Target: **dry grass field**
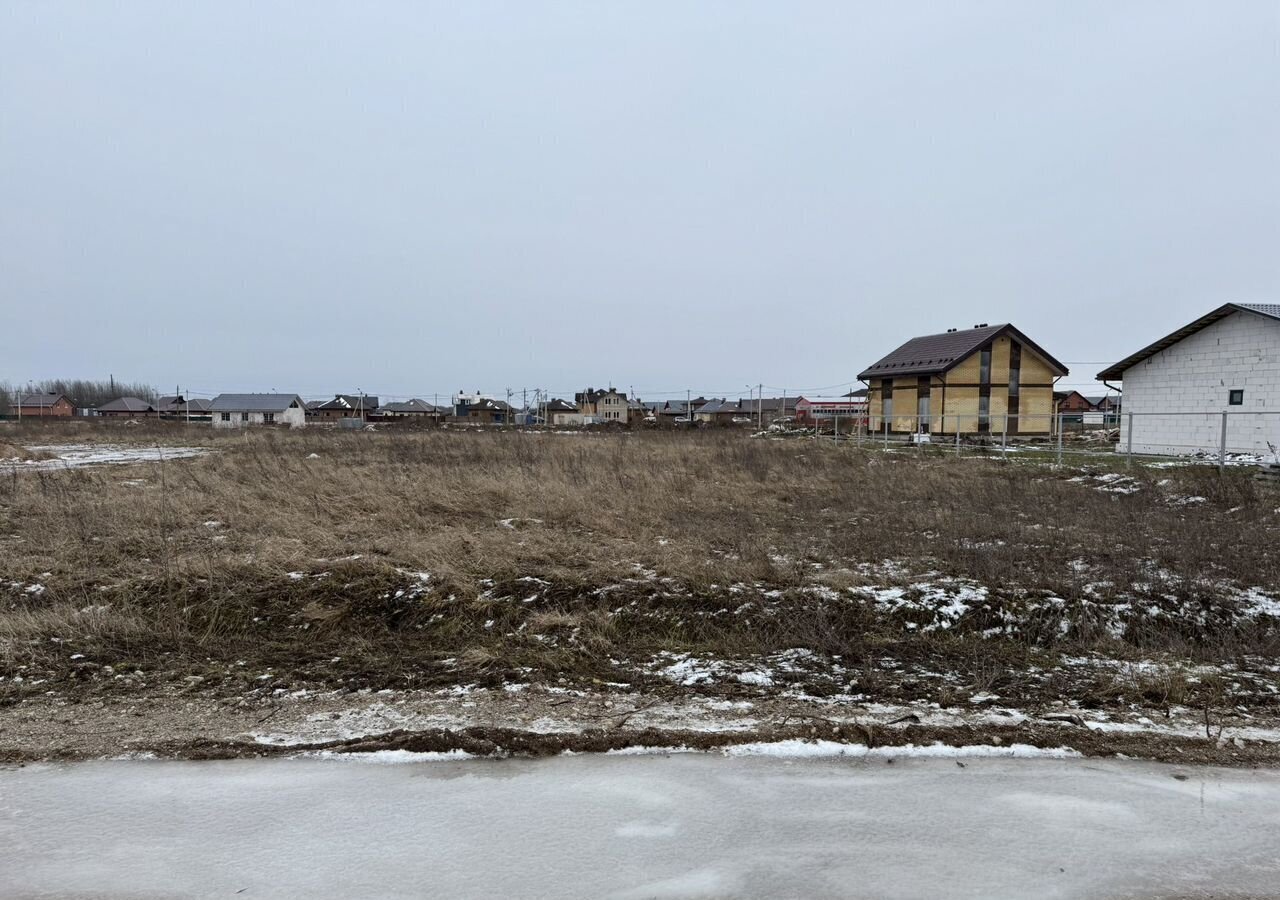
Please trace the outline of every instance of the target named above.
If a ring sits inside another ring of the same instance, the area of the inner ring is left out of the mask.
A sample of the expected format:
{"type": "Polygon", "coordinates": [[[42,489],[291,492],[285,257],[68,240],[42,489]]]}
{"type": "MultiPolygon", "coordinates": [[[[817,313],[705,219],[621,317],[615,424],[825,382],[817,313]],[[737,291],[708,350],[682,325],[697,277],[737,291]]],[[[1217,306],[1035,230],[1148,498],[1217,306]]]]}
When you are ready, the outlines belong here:
{"type": "Polygon", "coordinates": [[[52,693],[83,699],[179,689],[218,698],[310,689],[393,690],[534,684],[603,690],[962,704],[990,695],[1027,706],[1245,708],[1276,714],[1280,623],[1280,497],[1241,473],[1191,467],[1104,472],[977,459],[901,455],[731,433],[607,433],[259,431],[225,436],[200,429],[116,429],[93,433],[9,430],[2,440],[23,447],[87,440],[210,447],[200,458],[69,469],[0,470],[0,703],[52,693]]]}

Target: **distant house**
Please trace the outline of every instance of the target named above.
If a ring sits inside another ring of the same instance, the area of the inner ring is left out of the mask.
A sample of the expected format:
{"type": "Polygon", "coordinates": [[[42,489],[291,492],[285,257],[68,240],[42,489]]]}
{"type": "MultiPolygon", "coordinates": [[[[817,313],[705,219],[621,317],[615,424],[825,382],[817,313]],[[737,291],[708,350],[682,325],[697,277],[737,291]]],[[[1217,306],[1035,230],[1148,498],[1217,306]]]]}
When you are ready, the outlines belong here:
{"type": "Polygon", "coordinates": [[[767,425],[779,419],[794,416],[799,397],[753,397],[746,400],[740,400],[739,403],[744,415],[748,415],[762,419],[764,424],[767,425]]]}
{"type": "Polygon", "coordinates": [[[1083,421],[1085,413],[1093,411],[1093,406],[1089,399],[1078,391],[1073,390],[1069,391],[1055,391],[1053,395],[1055,410],[1061,415],[1064,422],[1073,422],[1078,423],[1083,421]]]}
{"type": "Polygon", "coordinates": [[[637,398],[630,398],[627,403],[627,420],[628,424],[634,426],[643,424],[648,416],[648,411],[645,405],[637,398]]]}
{"type": "Polygon", "coordinates": [[[666,401],[657,409],[656,417],[660,423],[671,424],[696,421],[695,412],[708,402],[705,397],[699,397],[690,401],[678,400],[666,401]]]}
{"type": "Polygon", "coordinates": [[[552,399],[545,402],[542,406],[542,413],[546,424],[553,426],[570,426],[583,424],[583,416],[575,405],[563,399],[552,399]]]}
{"type": "Polygon", "coordinates": [[[460,392],[454,399],[453,418],[456,422],[466,424],[510,424],[513,419],[513,412],[509,404],[504,401],[492,399],[479,394],[465,394],[460,392]]]}
{"type": "Polygon", "coordinates": [[[695,420],[701,423],[711,425],[732,425],[735,419],[741,418],[745,415],[742,411],[740,402],[736,400],[720,399],[713,399],[696,408],[694,415],[695,420]]]}
{"type": "Polygon", "coordinates": [[[154,405],[157,414],[162,418],[185,419],[207,419],[210,414],[210,401],[206,399],[194,398],[187,399],[181,395],[161,396],[154,405]]]}
{"type": "Polygon", "coordinates": [[[347,419],[367,419],[373,416],[379,405],[377,396],[347,395],[338,394],[333,399],[318,404],[309,410],[319,421],[347,419]]]}
{"type": "Polygon", "coordinates": [[[866,424],[867,400],[865,394],[861,396],[856,395],[838,396],[801,396],[797,401],[795,409],[796,423],[806,427],[813,427],[819,424],[833,428],[838,427],[849,429],[866,424]]]}
{"type": "Polygon", "coordinates": [[[1118,418],[1121,406],[1119,394],[1109,394],[1105,395],[1087,395],[1086,398],[1089,402],[1091,409],[1083,414],[1083,423],[1087,425],[1099,425],[1114,427],[1118,422],[1118,418]]]}
{"type": "Polygon", "coordinates": [[[1226,451],[1269,454],[1271,446],[1280,446],[1280,304],[1227,303],[1187,324],[1097,374],[1101,382],[1123,382],[1123,408],[1119,417],[1120,447],[1139,453],[1174,455],[1200,451],[1216,452],[1222,447],[1224,423],[1226,451]]]}
{"type": "Polygon", "coordinates": [[[138,418],[156,416],[155,406],[148,401],[134,397],[123,397],[111,401],[98,407],[96,411],[97,415],[107,417],[138,418]]]}
{"type": "Polygon", "coordinates": [[[611,388],[600,390],[589,388],[585,391],[575,394],[575,405],[583,417],[584,424],[623,423],[628,422],[628,395],[611,388]]]}
{"type": "Polygon", "coordinates": [[[26,393],[18,395],[14,404],[14,414],[24,418],[42,418],[46,417],[65,418],[75,415],[75,405],[62,393],[26,393]]]}
{"type": "Polygon", "coordinates": [[[214,398],[210,405],[213,428],[234,428],[258,425],[287,425],[291,427],[303,427],[306,423],[306,410],[304,401],[297,394],[267,393],[249,393],[245,394],[222,394],[214,398]]]}
{"type": "Polygon", "coordinates": [[[977,326],[913,338],[861,372],[858,379],[868,382],[869,428],[873,431],[976,434],[1047,435],[1053,431],[1054,415],[1053,389],[1056,380],[1068,374],[1067,368],[1011,324],[977,326]]]}
{"type": "Polygon", "coordinates": [[[400,401],[387,403],[379,407],[376,414],[379,418],[400,419],[410,419],[422,421],[439,421],[449,414],[449,410],[415,398],[407,401],[400,401]]]}

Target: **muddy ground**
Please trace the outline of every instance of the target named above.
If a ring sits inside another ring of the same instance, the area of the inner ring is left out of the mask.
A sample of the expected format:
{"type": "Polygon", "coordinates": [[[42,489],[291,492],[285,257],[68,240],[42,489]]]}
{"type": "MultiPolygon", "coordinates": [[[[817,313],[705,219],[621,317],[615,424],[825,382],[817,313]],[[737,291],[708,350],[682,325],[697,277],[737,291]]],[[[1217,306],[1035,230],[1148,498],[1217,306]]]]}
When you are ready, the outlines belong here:
{"type": "Polygon", "coordinates": [[[0,709],[0,760],[12,763],[143,755],[195,759],[291,755],[325,751],[346,753],[393,749],[415,751],[461,750],[480,756],[541,756],[565,752],[598,752],[632,747],[712,749],[738,743],[792,739],[827,740],[878,747],[925,744],[1066,747],[1085,755],[1236,766],[1280,766],[1280,722],[1254,716],[1231,727],[1204,724],[1193,710],[1167,711],[1157,720],[1140,713],[1110,714],[1053,707],[1029,712],[994,706],[971,709],[940,709],[930,705],[834,704],[818,700],[766,698],[733,701],[711,696],[571,691],[528,686],[518,691],[488,689],[366,693],[325,692],[266,699],[195,697],[169,693],[126,699],[33,698],[0,709]]]}

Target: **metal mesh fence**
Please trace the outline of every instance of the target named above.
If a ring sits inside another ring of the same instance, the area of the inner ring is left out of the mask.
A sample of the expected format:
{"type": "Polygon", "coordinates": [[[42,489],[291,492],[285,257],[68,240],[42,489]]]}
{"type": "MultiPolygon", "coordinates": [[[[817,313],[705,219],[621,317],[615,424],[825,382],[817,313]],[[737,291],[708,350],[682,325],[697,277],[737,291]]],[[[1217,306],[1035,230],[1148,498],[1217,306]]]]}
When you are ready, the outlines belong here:
{"type": "Polygon", "coordinates": [[[819,424],[813,435],[888,451],[949,452],[958,455],[1049,456],[1059,462],[1070,456],[1130,460],[1141,458],[1183,459],[1225,465],[1280,461],[1280,411],[1231,411],[1197,412],[1160,411],[1112,413],[1091,422],[1068,414],[923,415],[872,416],[843,426],[819,424]]]}

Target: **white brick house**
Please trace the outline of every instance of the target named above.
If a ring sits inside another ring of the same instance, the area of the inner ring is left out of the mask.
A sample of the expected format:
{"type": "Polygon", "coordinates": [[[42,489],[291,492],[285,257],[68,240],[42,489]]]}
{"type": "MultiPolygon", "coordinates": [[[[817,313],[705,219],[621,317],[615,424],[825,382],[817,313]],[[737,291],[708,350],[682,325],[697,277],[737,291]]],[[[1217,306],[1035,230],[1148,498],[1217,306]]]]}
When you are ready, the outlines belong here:
{"type": "Polygon", "coordinates": [[[290,427],[303,427],[306,423],[306,413],[305,402],[296,394],[259,393],[255,394],[220,394],[210,403],[213,428],[236,428],[257,425],[286,425],[290,427]]]}
{"type": "Polygon", "coordinates": [[[1098,380],[1123,383],[1120,450],[1129,447],[1131,422],[1133,452],[1174,455],[1221,449],[1225,413],[1227,451],[1269,454],[1271,447],[1280,447],[1280,304],[1246,304],[1228,303],[1101,372],[1098,380]]]}

